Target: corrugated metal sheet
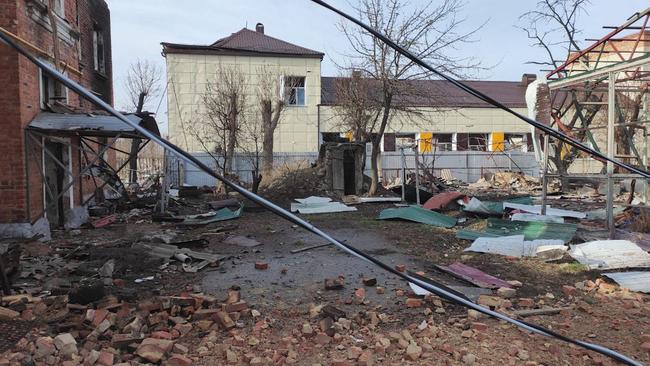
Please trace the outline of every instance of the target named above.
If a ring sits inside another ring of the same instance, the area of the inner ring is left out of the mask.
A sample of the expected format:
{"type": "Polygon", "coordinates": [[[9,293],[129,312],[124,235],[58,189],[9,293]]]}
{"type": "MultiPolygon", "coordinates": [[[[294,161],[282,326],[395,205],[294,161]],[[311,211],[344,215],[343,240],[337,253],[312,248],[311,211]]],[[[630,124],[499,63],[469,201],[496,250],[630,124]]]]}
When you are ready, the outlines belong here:
{"type": "Polygon", "coordinates": [[[577,228],[577,224],[568,224],[537,222],[510,221],[493,218],[487,219],[487,228],[481,232],[469,230],[461,230],[457,233],[456,237],[461,239],[472,240],[482,237],[501,237],[517,235],[524,235],[525,240],[546,239],[558,239],[567,244],[575,235],[577,228]]]}
{"type": "MultiPolygon", "coordinates": [[[[491,152],[465,151],[439,151],[434,154],[423,154],[419,159],[427,166],[433,166],[434,173],[440,177],[442,170],[449,170],[454,178],[467,182],[475,182],[480,178],[482,173],[503,171],[507,170],[522,171],[527,175],[538,176],[539,168],[533,153],[510,152],[512,160],[503,154],[495,154],[491,152]]],[[[390,182],[401,175],[402,163],[400,152],[383,152],[379,161],[383,182],[390,182]]],[[[277,168],[286,165],[302,164],[306,167],[318,159],[318,152],[276,152],[274,156],[274,163],[277,168]]],[[[188,166],[180,162],[182,173],[181,178],[185,184],[200,186],[212,186],[216,185],[216,180],[208,175],[192,166],[188,166]]],[[[233,161],[234,172],[244,182],[252,182],[252,166],[250,157],[243,154],[237,154],[233,161]]],[[[197,158],[211,167],[216,167],[214,159],[205,153],[192,153],[197,158]]],[[[406,165],[407,173],[413,173],[415,166],[414,154],[406,154],[406,165]]],[[[370,175],[370,154],[367,154],[365,175],[370,175]]],[[[168,156],[170,166],[179,166],[176,158],[168,156]]]]}
{"type": "Polygon", "coordinates": [[[560,258],[567,249],[562,240],[554,239],[546,239],[524,240],[524,235],[509,236],[496,238],[492,237],[481,237],[476,239],[469,248],[466,248],[465,251],[496,254],[517,257],[535,257],[540,252],[547,252],[552,250],[560,252],[560,258]]]}
{"type": "Polygon", "coordinates": [[[503,287],[509,288],[513,287],[507,282],[484,272],[476,268],[457,262],[447,266],[436,266],[441,270],[471,283],[477,286],[485,288],[496,289],[503,287]]]}
{"type": "MultiPolygon", "coordinates": [[[[552,216],[565,217],[569,217],[573,218],[582,219],[586,218],[586,213],[574,211],[553,208],[548,206],[546,210],[546,214],[552,216]]],[[[526,204],[507,202],[504,203],[504,208],[509,208],[522,211],[541,215],[542,207],[541,205],[536,205],[534,206],[526,204]]]]}
{"type": "Polygon", "coordinates": [[[519,204],[532,204],[532,197],[521,197],[508,199],[501,202],[497,201],[481,201],[474,197],[473,196],[469,203],[465,206],[463,210],[469,212],[484,214],[489,215],[501,215],[504,210],[504,203],[519,204]]]}
{"type": "MultiPolygon", "coordinates": [[[[115,117],[113,116],[81,114],[65,114],[44,112],[37,115],[29,125],[29,128],[43,130],[66,131],[73,132],[79,130],[85,130],[96,131],[106,133],[135,133],[134,129],[115,117]]],[[[126,118],[135,123],[141,124],[142,118],[132,114],[125,114],[126,118]]]]}
{"type": "Polygon", "coordinates": [[[639,292],[650,293],[650,272],[617,272],[613,273],[607,273],[603,275],[613,280],[618,283],[622,287],[634,291],[639,292]]]}
{"type": "Polygon", "coordinates": [[[570,255],[576,260],[592,269],[612,269],[642,267],[650,267],[650,255],[636,244],[626,240],[600,240],[571,246],[570,255]]]}
{"type": "Polygon", "coordinates": [[[454,227],[457,221],[455,218],[440,214],[436,212],[428,210],[415,206],[410,206],[408,207],[386,209],[380,212],[379,220],[397,219],[411,221],[429,225],[447,228],[454,227]]]}

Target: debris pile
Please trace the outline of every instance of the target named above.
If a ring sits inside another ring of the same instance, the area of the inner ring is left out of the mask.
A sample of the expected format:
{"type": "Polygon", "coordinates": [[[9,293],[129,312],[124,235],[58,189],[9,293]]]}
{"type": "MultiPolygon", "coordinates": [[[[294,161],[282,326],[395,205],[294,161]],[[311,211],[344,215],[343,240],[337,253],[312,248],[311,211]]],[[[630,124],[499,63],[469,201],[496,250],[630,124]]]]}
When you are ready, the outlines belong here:
{"type": "Polygon", "coordinates": [[[125,303],[110,295],[92,304],[84,305],[70,303],[66,296],[33,297],[29,295],[16,295],[3,297],[0,309],[0,320],[10,320],[41,321],[47,323],[47,327],[32,333],[18,343],[16,352],[7,355],[5,360],[0,359],[0,364],[33,362],[51,365],[67,364],[102,365],[151,363],[157,364],[162,362],[167,365],[192,365],[198,358],[190,352],[189,334],[221,332],[244,327],[245,322],[253,322],[258,311],[251,309],[246,301],[242,300],[238,289],[231,289],[223,299],[201,293],[182,293],[177,296],[162,296],[150,298],[135,304],[125,303]]]}

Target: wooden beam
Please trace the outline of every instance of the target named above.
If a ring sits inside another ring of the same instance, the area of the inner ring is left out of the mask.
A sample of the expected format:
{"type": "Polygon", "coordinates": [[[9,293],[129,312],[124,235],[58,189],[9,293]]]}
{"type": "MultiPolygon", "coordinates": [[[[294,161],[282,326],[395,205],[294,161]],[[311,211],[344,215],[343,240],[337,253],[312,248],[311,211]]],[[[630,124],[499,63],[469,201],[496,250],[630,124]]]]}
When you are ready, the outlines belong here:
{"type": "MultiPolygon", "coordinates": [[[[7,34],[13,39],[32,51],[40,55],[48,58],[48,60],[54,60],[54,57],[44,50],[26,40],[0,26],[0,30],[7,34]]],[[[65,62],[60,61],[60,68],[66,71],[70,71],[78,76],[82,76],[82,72],[65,62]]]]}

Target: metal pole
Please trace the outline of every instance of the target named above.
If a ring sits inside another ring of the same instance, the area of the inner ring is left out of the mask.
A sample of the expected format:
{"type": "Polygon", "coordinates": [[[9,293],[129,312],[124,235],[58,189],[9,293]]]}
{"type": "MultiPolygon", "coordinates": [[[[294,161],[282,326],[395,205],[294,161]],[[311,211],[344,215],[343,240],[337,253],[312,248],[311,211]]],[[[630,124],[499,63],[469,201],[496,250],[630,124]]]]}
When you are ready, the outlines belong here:
{"type": "Polygon", "coordinates": [[[400,146],[399,148],[401,153],[402,171],[402,203],[406,202],[405,196],[406,184],[406,178],[405,161],[404,148],[400,146]]]}
{"type": "Polygon", "coordinates": [[[549,148],[550,145],[549,140],[550,138],[548,134],[544,134],[544,150],[542,172],[542,202],[541,215],[546,215],[547,207],[548,180],[548,172],[549,148]]]}
{"type": "Polygon", "coordinates": [[[416,196],[417,206],[421,205],[420,196],[419,172],[419,166],[418,168],[419,160],[419,151],[418,144],[416,143],[414,148],[415,154],[415,170],[416,176],[415,180],[416,186],[416,196]]]}
{"type": "MultiPolygon", "coordinates": [[[[609,159],[613,159],[615,154],[615,115],[616,97],[615,93],[616,73],[611,72],[607,75],[609,76],[608,95],[608,114],[607,137],[607,156],[609,159]]],[[[614,169],[614,165],[611,161],[607,161],[607,201],[606,205],[607,215],[607,222],[610,233],[609,238],[613,239],[615,235],[615,231],[613,209],[613,194],[614,182],[613,177],[614,169]]]]}

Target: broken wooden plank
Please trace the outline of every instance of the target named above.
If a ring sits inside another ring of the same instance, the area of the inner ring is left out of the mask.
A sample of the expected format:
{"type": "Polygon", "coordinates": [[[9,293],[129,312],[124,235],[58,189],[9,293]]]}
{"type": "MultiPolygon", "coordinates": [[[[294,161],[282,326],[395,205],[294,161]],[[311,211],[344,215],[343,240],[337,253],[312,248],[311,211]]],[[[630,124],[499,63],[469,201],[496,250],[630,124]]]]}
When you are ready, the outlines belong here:
{"type": "Polygon", "coordinates": [[[495,289],[503,287],[509,288],[513,287],[509,283],[505,281],[481,271],[479,269],[457,262],[448,266],[437,265],[437,268],[458,278],[462,279],[479,287],[491,289],[495,289]]]}
{"type": "Polygon", "coordinates": [[[10,309],[2,307],[0,307],[0,320],[14,320],[20,317],[20,313],[10,309]]]}
{"type": "Polygon", "coordinates": [[[572,310],[572,307],[563,307],[561,308],[550,308],[540,309],[520,310],[514,311],[513,314],[517,317],[528,317],[532,316],[551,315],[555,315],[560,313],[564,310],[572,310]]]}
{"type": "Polygon", "coordinates": [[[303,248],[291,250],[290,252],[291,254],[295,254],[306,251],[319,248],[324,247],[331,245],[331,243],[327,243],[323,244],[315,245],[303,248]]]}

